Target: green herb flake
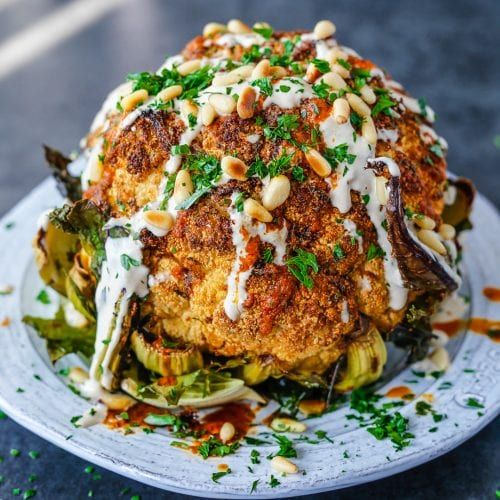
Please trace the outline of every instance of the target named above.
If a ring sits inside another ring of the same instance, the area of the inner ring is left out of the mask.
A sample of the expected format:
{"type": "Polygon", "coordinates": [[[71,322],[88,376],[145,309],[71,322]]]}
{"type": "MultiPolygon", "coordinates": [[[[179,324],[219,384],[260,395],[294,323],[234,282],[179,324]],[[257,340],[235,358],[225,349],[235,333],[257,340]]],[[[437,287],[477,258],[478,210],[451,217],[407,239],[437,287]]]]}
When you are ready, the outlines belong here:
{"type": "Polygon", "coordinates": [[[254,493],[257,489],[257,488],[259,481],[260,480],[256,480],[254,481],[253,481],[250,491],[250,493],[254,493]]]}
{"type": "Polygon", "coordinates": [[[398,104],[390,98],[387,89],[378,88],[374,91],[378,96],[376,103],[372,109],[371,115],[375,117],[381,113],[386,115],[391,116],[391,108],[398,104]]]}
{"type": "Polygon", "coordinates": [[[36,300],[45,305],[47,305],[51,303],[51,301],[48,292],[44,289],[42,289],[38,294],[36,298],[36,300]]]}
{"type": "Polygon", "coordinates": [[[270,77],[264,77],[252,81],[250,85],[258,87],[263,95],[267,96],[271,96],[273,93],[273,88],[270,77]]]}
{"type": "Polygon", "coordinates": [[[231,473],[231,469],[229,467],[226,471],[222,471],[213,473],[211,477],[213,482],[218,483],[219,483],[219,479],[231,473]]]}
{"type": "Polygon", "coordinates": [[[36,451],[29,451],[29,453],[28,454],[31,459],[38,459],[40,456],[40,452],[36,451]]]}
{"type": "Polygon", "coordinates": [[[285,262],[289,272],[307,288],[311,289],[314,284],[313,280],[310,275],[311,271],[315,273],[319,272],[319,266],[315,255],[302,249],[299,248],[295,250],[295,256],[291,257],[285,262]]]}
{"type": "Polygon", "coordinates": [[[263,256],[262,257],[264,262],[270,264],[268,263],[272,263],[274,259],[273,252],[270,248],[265,248],[263,252],[263,256]]]}
{"type": "Polygon", "coordinates": [[[130,270],[132,266],[137,267],[141,265],[140,261],[137,260],[133,258],[126,254],[121,254],[120,259],[121,264],[124,269],[128,271],[130,270]]]}
{"type": "Polygon", "coordinates": [[[281,484],[279,480],[272,475],[271,475],[269,483],[268,483],[271,488],[274,488],[280,485],[281,484]]]}
{"type": "Polygon", "coordinates": [[[19,457],[21,454],[20,450],[16,449],[11,449],[10,451],[10,455],[13,457],[19,457]]]}
{"type": "Polygon", "coordinates": [[[380,247],[372,243],[370,243],[367,253],[367,258],[366,256],[367,261],[370,261],[374,259],[379,257],[383,258],[385,255],[385,251],[380,247]]]}
{"type": "Polygon", "coordinates": [[[235,442],[230,444],[225,444],[215,437],[211,436],[208,440],[202,442],[198,449],[198,453],[203,457],[201,458],[206,459],[210,456],[218,456],[220,457],[235,453],[239,446],[239,442],[235,442]]]}
{"type": "Polygon", "coordinates": [[[484,408],[484,405],[479,402],[476,398],[470,397],[469,397],[466,402],[467,406],[471,407],[472,408],[480,408],[480,409],[484,408]]]}
{"type": "Polygon", "coordinates": [[[256,33],[260,35],[268,41],[271,37],[273,33],[273,29],[270,27],[265,25],[261,25],[257,27],[253,27],[253,31],[256,33]]]}
{"type": "Polygon", "coordinates": [[[345,258],[346,255],[341,246],[338,242],[334,246],[334,247],[332,252],[335,260],[339,261],[345,258]]]}
{"type": "Polygon", "coordinates": [[[328,73],[330,70],[330,65],[327,61],[320,59],[315,58],[311,61],[314,66],[323,74],[328,73]]]}

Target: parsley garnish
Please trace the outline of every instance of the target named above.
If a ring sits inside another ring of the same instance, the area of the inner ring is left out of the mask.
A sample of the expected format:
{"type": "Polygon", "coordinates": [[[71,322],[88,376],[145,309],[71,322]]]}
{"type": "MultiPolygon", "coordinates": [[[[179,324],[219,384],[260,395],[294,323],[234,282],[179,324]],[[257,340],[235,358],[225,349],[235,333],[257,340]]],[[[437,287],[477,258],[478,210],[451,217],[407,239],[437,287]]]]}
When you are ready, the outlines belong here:
{"type": "Polygon", "coordinates": [[[273,29],[271,27],[265,26],[258,26],[260,27],[255,27],[254,26],[253,31],[259,34],[268,41],[270,39],[273,33],[273,29]]]}
{"type": "Polygon", "coordinates": [[[345,258],[345,253],[339,243],[335,243],[334,247],[332,252],[335,260],[339,261],[345,258]]]}
{"type": "Polygon", "coordinates": [[[293,442],[284,435],[276,434],[272,434],[272,436],[277,442],[279,446],[279,451],[273,456],[281,456],[287,458],[293,458],[297,457],[297,452],[293,446],[293,442]]]}
{"type": "Polygon", "coordinates": [[[418,103],[420,110],[421,115],[425,118],[426,116],[427,118],[427,106],[425,98],[422,97],[418,99],[418,103]]]}
{"type": "Polygon", "coordinates": [[[257,86],[260,90],[262,94],[267,96],[271,96],[273,92],[273,87],[271,83],[271,79],[267,77],[263,77],[265,78],[260,78],[253,81],[251,83],[252,86],[257,86]]]}
{"type": "Polygon", "coordinates": [[[190,153],[190,149],[189,145],[185,144],[179,144],[181,145],[176,145],[171,148],[171,153],[174,155],[185,155],[190,153]]]}
{"type": "Polygon", "coordinates": [[[324,60],[315,58],[311,61],[312,63],[318,70],[319,71],[324,74],[329,72],[330,70],[330,66],[328,62],[324,60]]]}
{"type": "Polygon", "coordinates": [[[128,271],[130,270],[131,266],[135,266],[136,267],[140,266],[140,261],[137,260],[133,258],[126,254],[121,254],[120,259],[121,264],[124,269],[128,271]]]}
{"type": "Polygon", "coordinates": [[[348,149],[349,145],[347,143],[343,143],[338,145],[333,148],[326,148],[323,155],[334,169],[341,163],[345,162],[350,165],[352,165],[356,159],[356,155],[348,153],[348,149]]]}
{"type": "Polygon", "coordinates": [[[374,89],[375,93],[379,96],[375,105],[372,109],[371,115],[375,117],[380,113],[382,113],[386,115],[391,116],[391,108],[398,104],[390,98],[387,89],[379,88],[374,89]]]}
{"type": "Polygon", "coordinates": [[[212,481],[216,483],[218,483],[218,480],[223,477],[231,473],[231,469],[229,467],[226,471],[222,471],[218,472],[212,474],[212,481]]]}
{"type": "Polygon", "coordinates": [[[467,406],[474,408],[484,408],[484,405],[479,402],[476,398],[469,397],[466,402],[467,406]]]}
{"type": "Polygon", "coordinates": [[[287,140],[293,143],[291,132],[299,127],[299,119],[298,115],[290,114],[285,114],[278,117],[276,127],[271,127],[267,124],[263,126],[264,135],[269,139],[273,140],[280,139],[287,140]]]}
{"type": "Polygon", "coordinates": [[[263,254],[263,261],[266,263],[272,263],[274,259],[272,250],[269,248],[265,248],[263,254]]]}
{"type": "Polygon", "coordinates": [[[379,257],[383,257],[386,255],[385,254],[384,250],[380,247],[372,243],[370,243],[367,253],[367,261],[369,261],[379,257]]]}
{"type": "Polygon", "coordinates": [[[259,480],[254,480],[256,481],[253,481],[250,492],[251,493],[255,492],[257,489],[257,485],[258,487],[259,480]]]}
{"type": "Polygon", "coordinates": [[[198,448],[198,452],[205,460],[210,456],[225,456],[234,453],[239,446],[238,441],[228,445],[223,443],[218,439],[212,436],[207,440],[202,442],[198,448]]]}
{"type": "Polygon", "coordinates": [[[299,248],[295,250],[296,255],[294,257],[290,257],[286,262],[287,267],[289,272],[303,284],[307,288],[311,289],[313,286],[313,280],[308,273],[312,271],[316,273],[319,271],[319,268],[316,257],[313,253],[304,250],[299,248]]]}
{"type": "Polygon", "coordinates": [[[305,181],[307,177],[306,176],[303,168],[299,166],[296,166],[292,168],[292,173],[291,171],[292,177],[293,179],[299,182],[303,182],[305,181]]]}
{"type": "Polygon", "coordinates": [[[47,305],[51,303],[51,301],[48,292],[44,289],[42,289],[38,294],[36,298],[36,300],[45,305],[47,305]]]}
{"type": "Polygon", "coordinates": [[[272,474],[269,483],[269,484],[271,488],[275,488],[277,486],[281,484],[279,480],[274,477],[272,474]]]}

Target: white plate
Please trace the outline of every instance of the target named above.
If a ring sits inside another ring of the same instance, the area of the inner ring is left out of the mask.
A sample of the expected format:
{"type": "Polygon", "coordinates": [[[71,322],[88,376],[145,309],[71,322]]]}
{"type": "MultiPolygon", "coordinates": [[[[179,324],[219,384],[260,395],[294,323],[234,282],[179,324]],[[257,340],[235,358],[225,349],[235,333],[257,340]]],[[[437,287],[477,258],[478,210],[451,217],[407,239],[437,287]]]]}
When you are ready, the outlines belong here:
{"type": "MultiPolygon", "coordinates": [[[[125,436],[101,426],[84,429],[74,429],[70,422],[72,416],[81,414],[88,406],[86,402],[68,390],[52,368],[40,339],[21,322],[22,315],[42,307],[34,299],[42,287],[33,264],[31,245],[38,213],[59,203],[60,199],[51,180],[46,180],[10,212],[2,221],[0,231],[0,282],[15,286],[14,294],[0,297],[0,320],[7,316],[11,319],[10,326],[0,328],[0,407],[13,419],[33,432],[70,452],[98,465],[147,484],[182,493],[207,497],[244,497],[249,495],[253,480],[260,479],[257,490],[251,497],[287,497],[330,490],[370,481],[394,474],[428,461],[452,449],[476,433],[500,412],[500,345],[483,336],[468,332],[448,344],[453,360],[451,368],[441,379],[420,379],[419,384],[411,386],[416,394],[432,393],[437,397],[433,408],[438,412],[447,414],[448,418],[438,424],[439,431],[434,433],[428,431],[434,424],[430,416],[416,416],[413,402],[399,411],[410,419],[411,431],[417,436],[408,447],[396,453],[389,441],[377,441],[352,421],[347,428],[344,416],[349,410],[345,408],[310,422],[308,431],[323,429],[336,441],[333,445],[325,441],[315,446],[304,443],[297,444],[299,468],[308,472],[279,479],[282,485],[272,489],[268,485],[270,470],[268,461],[264,458],[261,464],[253,466],[255,474],[248,473],[250,448],[243,446],[234,456],[205,460],[169,446],[171,438],[162,434],[141,434],[125,436]],[[233,471],[217,484],[210,479],[218,463],[228,463],[233,471]],[[467,397],[474,397],[484,405],[484,416],[479,416],[477,410],[466,405],[467,397]],[[449,390],[436,389],[444,382],[452,382],[449,390]],[[14,222],[14,226],[7,230],[4,225],[14,222]],[[474,373],[463,372],[465,368],[475,369],[474,373]],[[20,386],[25,392],[15,392],[20,386]]],[[[470,233],[464,254],[471,304],[471,316],[500,319],[500,304],[487,301],[481,292],[486,284],[500,286],[500,219],[494,208],[480,195],[476,201],[474,216],[475,229],[470,233]]],[[[408,369],[400,371],[393,361],[388,378],[379,392],[384,393],[391,387],[404,384],[404,380],[415,378],[408,369]]],[[[263,457],[277,447],[259,448],[263,457]]]]}

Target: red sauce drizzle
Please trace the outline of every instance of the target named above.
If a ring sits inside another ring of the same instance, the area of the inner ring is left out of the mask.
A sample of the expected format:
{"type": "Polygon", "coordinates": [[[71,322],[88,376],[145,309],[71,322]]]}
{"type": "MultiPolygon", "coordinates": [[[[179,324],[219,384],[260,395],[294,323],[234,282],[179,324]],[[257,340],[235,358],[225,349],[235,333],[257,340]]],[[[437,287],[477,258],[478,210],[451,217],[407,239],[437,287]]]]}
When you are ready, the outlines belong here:
{"type": "Polygon", "coordinates": [[[201,429],[205,430],[209,435],[218,436],[220,429],[225,422],[229,422],[233,424],[236,430],[234,440],[240,439],[246,435],[254,418],[254,413],[248,404],[242,403],[228,403],[219,409],[205,416],[200,425],[201,429]]]}
{"type": "Polygon", "coordinates": [[[485,335],[495,342],[500,342],[500,320],[492,320],[485,318],[471,318],[469,329],[475,332],[480,334],[485,335]]]}
{"type": "Polygon", "coordinates": [[[129,427],[138,427],[136,426],[152,428],[152,427],[144,422],[144,419],[150,414],[168,414],[168,410],[163,410],[145,403],[137,403],[125,412],[118,410],[113,410],[109,409],[104,423],[107,426],[113,429],[119,429],[129,427]],[[120,416],[125,413],[128,415],[128,419],[125,419],[120,416]]]}
{"type": "Polygon", "coordinates": [[[411,390],[411,389],[406,386],[397,386],[392,388],[386,393],[386,397],[391,398],[411,399],[414,398],[414,394],[411,390]]]}
{"type": "Polygon", "coordinates": [[[453,320],[447,322],[439,323],[432,323],[432,327],[439,330],[443,331],[449,336],[447,337],[452,337],[456,335],[461,329],[464,325],[463,321],[459,319],[453,320]]]}
{"type": "Polygon", "coordinates": [[[485,287],[483,290],[483,295],[491,301],[500,302],[500,288],[492,287],[485,287]]]}

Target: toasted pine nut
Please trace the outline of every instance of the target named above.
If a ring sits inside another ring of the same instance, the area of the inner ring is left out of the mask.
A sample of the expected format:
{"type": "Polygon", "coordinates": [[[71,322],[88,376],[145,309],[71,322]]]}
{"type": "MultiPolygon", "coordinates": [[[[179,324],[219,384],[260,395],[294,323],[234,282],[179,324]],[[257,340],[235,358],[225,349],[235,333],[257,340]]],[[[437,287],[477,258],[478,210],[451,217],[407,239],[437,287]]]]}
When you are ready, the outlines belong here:
{"type": "Polygon", "coordinates": [[[374,145],[377,143],[378,138],[376,128],[372,119],[371,116],[364,116],[361,128],[361,133],[363,137],[369,144],[374,145]]]}
{"type": "Polygon", "coordinates": [[[356,95],[351,93],[346,93],[346,97],[352,109],[362,117],[366,117],[370,116],[371,112],[369,107],[360,97],[356,95]]]}
{"type": "Polygon", "coordinates": [[[224,173],[225,173],[230,177],[238,180],[243,181],[247,180],[246,175],[248,168],[246,164],[241,160],[235,157],[231,156],[224,156],[221,161],[221,167],[224,173]]]}
{"type": "Polygon", "coordinates": [[[361,98],[368,104],[374,104],[376,101],[376,96],[373,90],[370,86],[366,85],[364,85],[360,90],[361,98]]]}
{"type": "Polygon", "coordinates": [[[438,347],[430,354],[429,359],[435,364],[439,371],[444,371],[448,369],[450,365],[450,360],[448,352],[444,347],[438,347]]]}
{"type": "Polygon", "coordinates": [[[224,115],[231,114],[234,110],[236,106],[236,103],[232,97],[228,95],[224,94],[212,94],[209,98],[209,102],[215,110],[219,115],[224,115]]]}
{"type": "Polygon", "coordinates": [[[436,225],[435,221],[431,218],[425,215],[419,214],[415,214],[412,219],[415,223],[417,225],[422,229],[433,230],[435,229],[436,225]]]}
{"type": "Polygon", "coordinates": [[[87,177],[90,183],[95,183],[99,182],[102,177],[104,169],[101,161],[99,158],[99,154],[96,153],[91,155],[88,160],[87,169],[87,177]]]}
{"type": "Polygon", "coordinates": [[[298,466],[292,462],[284,457],[280,456],[274,456],[271,461],[271,466],[276,472],[288,474],[294,474],[298,472],[298,466]]]}
{"type": "Polygon", "coordinates": [[[223,443],[227,443],[229,441],[235,436],[236,430],[234,426],[231,422],[224,422],[219,432],[219,436],[221,440],[223,443]]]}
{"type": "Polygon", "coordinates": [[[446,247],[442,244],[438,237],[436,233],[430,230],[422,229],[418,231],[417,235],[420,241],[425,245],[438,253],[442,255],[446,255],[447,253],[446,247]]]}
{"type": "Polygon", "coordinates": [[[173,217],[167,212],[162,210],[149,210],[142,213],[142,217],[146,223],[159,229],[167,231],[171,229],[174,223],[173,217]]]}
{"type": "Polygon", "coordinates": [[[254,107],[257,96],[255,91],[253,87],[248,86],[243,89],[240,94],[238,99],[236,108],[238,114],[240,118],[245,119],[251,118],[254,114],[254,107]]]}
{"type": "Polygon", "coordinates": [[[269,76],[270,74],[270,63],[268,59],[263,59],[256,65],[252,72],[251,77],[253,79],[257,79],[269,76]]]}
{"type": "Polygon", "coordinates": [[[241,79],[240,75],[230,72],[226,73],[224,73],[216,75],[212,81],[212,85],[217,86],[225,86],[232,85],[238,83],[241,79]]]}
{"type": "Polygon", "coordinates": [[[193,192],[193,185],[190,174],[187,170],[183,169],[178,171],[175,181],[173,194],[174,200],[179,204],[186,200],[193,192]]]}
{"type": "Polygon", "coordinates": [[[304,79],[308,82],[311,83],[315,82],[321,75],[321,73],[317,67],[314,64],[310,63],[307,67],[305,77],[304,79]]]}
{"type": "Polygon", "coordinates": [[[181,64],[177,67],[177,70],[181,76],[185,76],[194,72],[200,69],[201,65],[201,60],[199,59],[192,59],[194,60],[189,60],[181,64]]]}
{"type": "Polygon", "coordinates": [[[321,177],[326,177],[330,175],[332,170],[330,165],[326,159],[316,150],[311,148],[305,154],[306,159],[311,167],[315,173],[321,177]]]}
{"type": "Polygon", "coordinates": [[[326,55],[325,58],[331,65],[336,63],[338,59],[342,59],[347,60],[348,56],[344,51],[337,47],[333,47],[326,55]]]}
{"type": "Polygon", "coordinates": [[[268,210],[273,210],[284,203],[290,194],[290,182],[287,176],[283,175],[279,175],[272,178],[267,186],[264,187],[262,194],[262,205],[268,210]]]}
{"type": "Polygon", "coordinates": [[[99,397],[102,402],[111,410],[120,410],[124,411],[136,404],[136,400],[122,393],[111,393],[106,391],[102,391],[99,397]]]}
{"type": "Polygon", "coordinates": [[[203,125],[207,126],[211,124],[214,120],[216,116],[216,112],[214,108],[210,103],[207,103],[201,107],[201,116],[203,125]]]}
{"type": "Polygon", "coordinates": [[[226,25],[219,23],[213,22],[209,22],[211,23],[206,24],[203,30],[203,36],[206,37],[211,37],[216,34],[225,32],[227,29],[226,25]]]}
{"type": "Polygon", "coordinates": [[[257,22],[253,25],[253,29],[261,29],[265,28],[266,29],[270,29],[271,27],[269,23],[265,22],[257,22]]]}
{"type": "Polygon", "coordinates": [[[183,100],[181,103],[181,114],[184,120],[187,121],[190,114],[191,115],[197,116],[198,114],[198,107],[193,101],[189,100],[183,100]]]}
{"type": "Polygon", "coordinates": [[[281,66],[271,66],[270,69],[271,76],[276,79],[279,79],[283,78],[288,74],[285,68],[281,66]]]}
{"type": "Polygon", "coordinates": [[[14,290],[14,288],[12,285],[8,284],[2,284],[4,283],[0,284],[0,295],[7,295],[11,294],[14,290]]]}
{"type": "Polygon", "coordinates": [[[244,65],[234,69],[234,70],[230,71],[229,74],[233,74],[238,76],[240,80],[250,78],[252,72],[256,65],[250,64],[246,65],[244,65]]]}
{"type": "Polygon", "coordinates": [[[333,104],[333,114],[335,119],[337,123],[341,124],[346,123],[349,118],[350,112],[350,108],[349,104],[347,100],[343,98],[336,98],[333,104]]]}
{"type": "Polygon", "coordinates": [[[135,91],[128,95],[122,98],[120,103],[122,108],[125,112],[131,111],[148,99],[149,95],[147,91],[143,89],[135,91]]]}
{"type": "Polygon", "coordinates": [[[334,72],[329,72],[321,76],[321,81],[326,83],[327,84],[335,90],[339,90],[343,89],[347,87],[347,83],[345,81],[341,76],[334,72]]]}
{"type": "Polygon", "coordinates": [[[271,425],[272,429],[278,432],[285,432],[300,433],[304,432],[308,427],[303,423],[293,419],[282,417],[284,418],[277,417],[272,420],[271,425]]]}
{"type": "Polygon", "coordinates": [[[322,413],[326,408],[326,402],[319,400],[303,400],[299,403],[298,407],[301,412],[307,416],[310,415],[317,415],[322,413]]]}
{"type": "Polygon", "coordinates": [[[333,36],[336,31],[336,27],[331,21],[327,20],[322,20],[317,23],[314,28],[313,32],[316,39],[319,40],[325,39],[333,36]]]}
{"type": "Polygon", "coordinates": [[[183,89],[182,86],[178,85],[174,85],[169,87],[168,87],[159,92],[156,97],[162,101],[167,102],[177,97],[182,94],[183,89]]]}
{"type": "Polygon", "coordinates": [[[68,374],[68,378],[72,383],[77,384],[82,384],[87,380],[89,379],[89,375],[87,371],[81,368],[82,367],[74,366],[76,367],[71,367],[68,374]]]}
{"type": "Polygon", "coordinates": [[[240,34],[251,33],[252,31],[249,26],[242,22],[241,20],[237,19],[233,19],[228,22],[227,27],[228,31],[231,33],[236,34],[240,34]]]}
{"type": "Polygon", "coordinates": [[[334,62],[331,66],[331,70],[339,75],[343,78],[345,79],[350,77],[350,70],[341,65],[341,64],[334,62]]]}
{"type": "Polygon", "coordinates": [[[269,211],[265,209],[262,205],[255,200],[251,198],[247,198],[244,202],[244,212],[249,216],[261,222],[271,222],[273,218],[269,211]]]}
{"type": "Polygon", "coordinates": [[[386,205],[388,201],[388,193],[386,187],[386,185],[388,181],[385,177],[379,176],[377,176],[375,180],[376,184],[376,192],[378,200],[381,205],[386,205]]]}
{"type": "Polygon", "coordinates": [[[456,234],[456,230],[453,226],[449,224],[444,223],[440,226],[439,231],[439,233],[443,239],[447,240],[451,240],[455,238],[456,234]]]}

